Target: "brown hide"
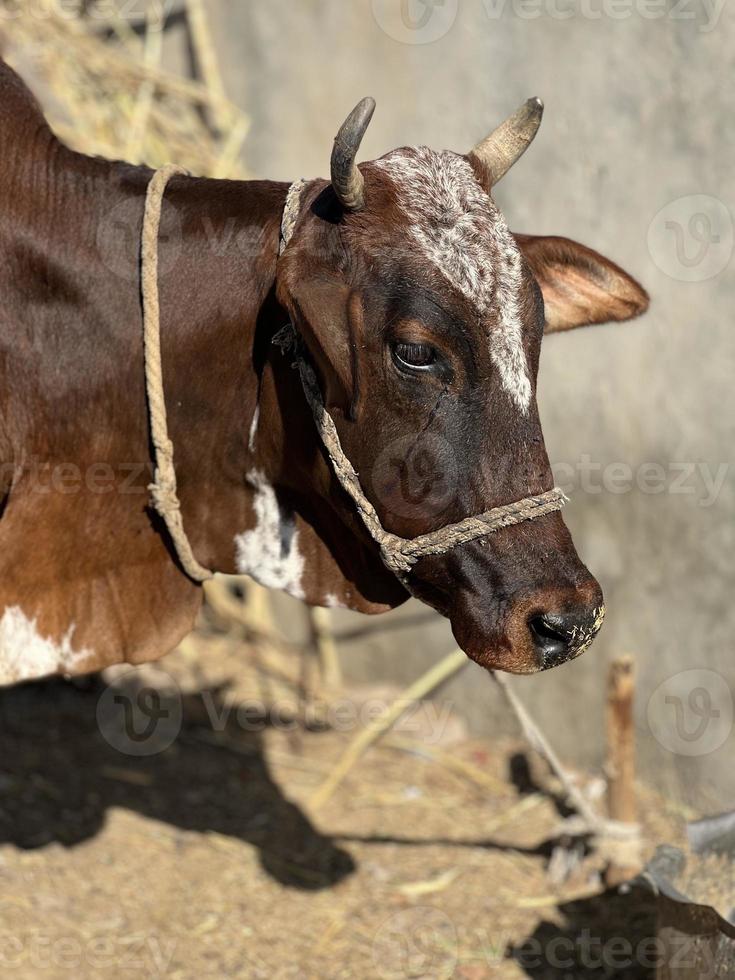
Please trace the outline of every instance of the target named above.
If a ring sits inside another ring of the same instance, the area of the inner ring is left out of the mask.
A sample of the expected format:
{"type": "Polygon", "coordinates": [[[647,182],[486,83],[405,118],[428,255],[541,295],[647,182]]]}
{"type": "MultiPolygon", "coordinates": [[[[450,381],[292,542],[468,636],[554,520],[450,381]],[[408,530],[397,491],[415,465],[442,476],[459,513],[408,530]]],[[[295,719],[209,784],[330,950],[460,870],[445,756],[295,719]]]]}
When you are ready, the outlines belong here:
{"type": "MultiPolygon", "coordinates": [[[[32,97],[9,68],[0,66],[0,147],[5,164],[0,175],[0,287],[3,299],[0,315],[0,514],[0,684],[52,672],[81,673],[121,661],[139,663],[165,654],[192,628],[203,594],[179,569],[163,528],[148,506],[151,463],[143,369],[138,256],[144,197],[150,170],[81,157],[62,146],[52,135],[32,97]]],[[[283,412],[305,413],[296,391],[284,394],[270,366],[272,336],[287,318],[272,300],[281,213],[288,185],[269,182],[242,183],[182,178],[172,181],[164,204],[160,244],[161,335],[166,396],[185,526],[199,561],[220,572],[237,572],[235,539],[257,522],[248,474],[257,469],[277,483],[285,442],[283,412]],[[257,403],[269,426],[255,453],[248,448],[248,429],[257,403]]],[[[361,527],[349,550],[343,546],[333,507],[308,505],[294,489],[289,500],[305,565],[304,597],[315,605],[325,599],[369,612],[386,609],[406,596],[380,564],[361,527]]],[[[311,431],[305,426],[297,442],[321,483],[331,479],[311,431]]],[[[284,380],[293,388],[293,374],[283,366],[284,380]]]]}
{"type": "MultiPolygon", "coordinates": [[[[548,331],[636,315],[648,301],[638,284],[602,256],[562,239],[513,238],[463,156],[408,147],[363,167],[364,207],[343,208],[326,180],[307,184],[290,248],[279,258],[279,232],[288,184],[175,177],[165,192],[159,241],[160,325],[164,387],[184,526],[198,562],[216,572],[242,573],[312,603],[378,613],[404,602],[409,593],[383,565],[376,547],[329,466],[290,356],[272,341],[292,320],[314,365],[343,445],[386,529],[410,537],[550,488],[551,474],[534,396],[545,310],[548,331]],[[455,480],[445,501],[427,499],[425,469],[407,473],[428,442],[436,452],[437,476],[455,480]],[[427,369],[405,360],[429,350],[427,369]]],[[[0,290],[0,684],[56,672],[81,673],[122,661],[140,663],[169,651],[194,624],[203,593],[180,569],[165,530],[149,507],[151,452],[144,381],[140,289],[140,238],[149,169],[75,155],[54,138],[29,92],[8,68],[0,64],[0,290]]],[[[489,668],[528,672],[553,666],[587,649],[603,619],[601,590],[578,557],[561,517],[557,513],[421,559],[409,575],[411,592],[450,618],[455,635],[470,657],[489,668]]]]}

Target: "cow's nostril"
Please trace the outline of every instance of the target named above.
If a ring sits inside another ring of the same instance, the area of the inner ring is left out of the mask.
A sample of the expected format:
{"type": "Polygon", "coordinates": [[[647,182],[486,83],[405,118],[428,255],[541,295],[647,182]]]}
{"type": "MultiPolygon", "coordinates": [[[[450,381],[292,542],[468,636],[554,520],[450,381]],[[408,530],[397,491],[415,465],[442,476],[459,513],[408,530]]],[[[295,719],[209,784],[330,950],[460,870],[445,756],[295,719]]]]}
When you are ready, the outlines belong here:
{"type": "Polygon", "coordinates": [[[573,632],[568,628],[564,617],[551,614],[543,614],[532,617],[528,623],[535,647],[540,657],[543,667],[549,667],[562,662],[568,657],[573,640],[573,632]]]}
{"type": "Polygon", "coordinates": [[[598,630],[602,620],[602,608],[591,610],[575,610],[574,612],[537,614],[529,619],[528,624],[532,639],[543,669],[558,665],[575,656],[588,646],[598,630]]]}
{"type": "Polygon", "coordinates": [[[528,620],[528,627],[542,669],[555,666],[575,657],[588,647],[599,630],[604,616],[604,608],[600,598],[599,603],[594,607],[583,607],[560,613],[547,612],[533,615],[528,620]]]}

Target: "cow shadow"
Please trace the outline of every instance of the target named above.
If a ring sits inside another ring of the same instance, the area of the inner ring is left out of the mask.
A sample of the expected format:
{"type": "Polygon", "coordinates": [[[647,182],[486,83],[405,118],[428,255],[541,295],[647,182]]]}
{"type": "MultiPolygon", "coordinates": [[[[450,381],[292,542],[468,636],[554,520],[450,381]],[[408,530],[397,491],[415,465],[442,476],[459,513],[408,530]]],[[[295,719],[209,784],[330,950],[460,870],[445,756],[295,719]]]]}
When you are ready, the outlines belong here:
{"type": "Polygon", "coordinates": [[[251,716],[249,726],[237,725],[236,740],[221,738],[227,707],[220,690],[207,690],[186,696],[127,686],[119,681],[109,685],[94,676],[81,688],[57,678],[0,691],[0,841],[26,850],[55,843],[71,848],[98,834],[110,807],[126,808],[184,831],[214,832],[249,843],[257,849],[262,868],[282,885],[314,891],[332,886],[351,873],[355,866],[348,853],[314,828],[298,806],[286,799],[271,775],[263,751],[262,726],[251,716]]]}

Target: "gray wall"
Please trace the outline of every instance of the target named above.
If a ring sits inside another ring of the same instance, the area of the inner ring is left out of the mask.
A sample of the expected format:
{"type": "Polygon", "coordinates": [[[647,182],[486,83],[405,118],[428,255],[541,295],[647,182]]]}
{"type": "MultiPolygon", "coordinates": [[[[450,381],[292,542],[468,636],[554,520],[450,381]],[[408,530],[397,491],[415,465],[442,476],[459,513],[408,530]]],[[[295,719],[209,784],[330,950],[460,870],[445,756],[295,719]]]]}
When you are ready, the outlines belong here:
{"type": "MultiPolygon", "coordinates": [[[[564,756],[593,766],[602,760],[602,709],[606,661],[622,651],[636,654],[639,668],[638,722],[641,760],[647,777],[705,810],[732,803],[735,792],[732,721],[734,612],[733,601],[735,395],[733,391],[732,246],[735,32],[731,4],[718,13],[699,0],[676,5],[648,0],[515,0],[447,0],[432,13],[426,30],[400,30],[400,0],[209,0],[230,93],[254,118],[245,158],[253,175],[286,178],[326,174],[333,135],[346,112],[365,94],[375,95],[379,107],[363,148],[366,158],[410,142],[465,150],[529,95],[542,95],[548,110],[536,144],[499,188],[497,196],[513,229],[575,237],[607,254],[640,278],[652,295],[652,310],[640,323],[585,330],[546,341],[541,368],[541,409],[551,459],[578,467],[568,521],[582,555],[603,584],[608,604],[607,623],[597,644],[581,661],[544,675],[517,679],[516,686],[548,727],[564,756]],[[607,489],[598,492],[600,473],[584,481],[578,465],[586,457],[606,468],[607,489]],[[710,501],[702,473],[712,480],[723,465],[724,482],[716,500],[710,501]],[[608,467],[617,462],[633,467],[633,488],[624,492],[625,473],[608,467]],[[663,466],[664,492],[642,492],[637,477],[652,491],[662,475],[642,464],[663,466]],[[676,464],[699,467],[678,493],[673,483],[687,475],[676,464]],[[430,31],[443,25],[447,33],[430,43],[430,31]]],[[[447,625],[416,604],[376,621],[335,614],[337,627],[353,637],[341,644],[349,673],[409,680],[453,644],[447,625]]],[[[449,690],[479,733],[507,732],[510,724],[490,682],[472,665],[449,690]]],[[[418,17],[427,8],[411,0],[408,12],[418,17]]]]}

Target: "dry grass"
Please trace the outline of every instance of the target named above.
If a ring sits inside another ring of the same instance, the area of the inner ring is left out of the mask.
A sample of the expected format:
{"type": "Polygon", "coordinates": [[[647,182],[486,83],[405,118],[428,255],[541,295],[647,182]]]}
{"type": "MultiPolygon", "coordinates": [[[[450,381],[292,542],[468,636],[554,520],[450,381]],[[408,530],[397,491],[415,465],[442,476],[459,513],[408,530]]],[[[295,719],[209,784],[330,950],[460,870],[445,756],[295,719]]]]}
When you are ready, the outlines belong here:
{"type": "Polygon", "coordinates": [[[201,0],[187,0],[187,28],[201,81],[175,75],[162,67],[163,32],[160,11],[166,4],[148,3],[149,16],[139,25],[120,15],[70,16],[70,3],[59,0],[40,0],[22,5],[12,0],[0,0],[0,27],[5,58],[25,75],[29,70],[48,96],[44,106],[57,133],[72,147],[85,153],[146,163],[154,167],[173,160],[196,174],[221,177],[243,176],[239,156],[248,131],[248,118],[226,98],[201,0]]]}

